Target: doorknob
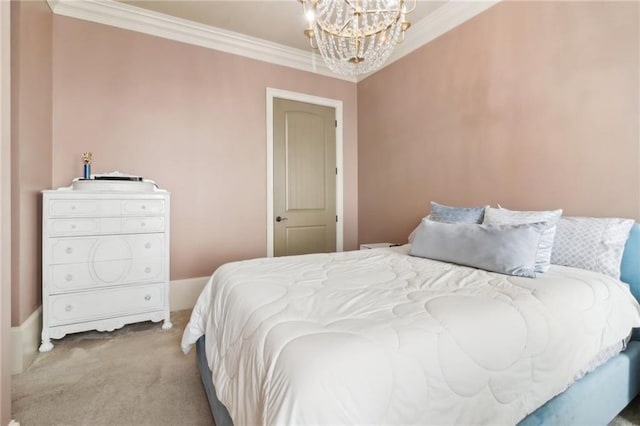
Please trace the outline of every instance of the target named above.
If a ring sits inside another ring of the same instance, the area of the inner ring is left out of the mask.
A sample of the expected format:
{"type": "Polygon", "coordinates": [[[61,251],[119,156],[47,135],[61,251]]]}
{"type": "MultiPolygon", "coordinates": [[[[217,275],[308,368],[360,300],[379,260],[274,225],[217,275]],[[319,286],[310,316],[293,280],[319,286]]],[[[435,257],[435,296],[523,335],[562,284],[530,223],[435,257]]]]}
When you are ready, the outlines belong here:
{"type": "Polygon", "coordinates": [[[289,219],[288,218],[279,216],[277,216],[276,219],[277,222],[285,221],[289,219]]]}

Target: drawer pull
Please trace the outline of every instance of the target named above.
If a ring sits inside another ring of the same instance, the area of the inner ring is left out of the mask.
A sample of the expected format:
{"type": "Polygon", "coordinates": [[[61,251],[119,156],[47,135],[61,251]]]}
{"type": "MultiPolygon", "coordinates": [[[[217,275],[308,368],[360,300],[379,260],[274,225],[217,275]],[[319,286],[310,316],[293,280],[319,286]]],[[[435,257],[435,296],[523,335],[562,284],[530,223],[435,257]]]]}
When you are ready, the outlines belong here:
{"type": "Polygon", "coordinates": [[[74,224],[72,224],[71,227],[71,229],[76,229],[76,225],[74,224]]]}
{"type": "Polygon", "coordinates": [[[73,278],[72,274],[67,274],[65,277],[66,281],[69,282],[73,280],[73,278]]]}
{"type": "Polygon", "coordinates": [[[145,248],[148,249],[152,248],[151,247],[151,243],[146,242],[148,243],[145,244],[145,248]]]}
{"type": "Polygon", "coordinates": [[[141,208],[142,210],[146,210],[146,205],[142,205],[141,208]]]}
{"type": "Polygon", "coordinates": [[[150,267],[146,267],[145,269],[145,273],[149,273],[151,272],[151,268],[150,267]]]}
{"type": "Polygon", "coordinates": [[[74,205],[72,205],[71,208],[71,210],[76,210],[76,206],[74,205]]]}
{"type": "Polygon", "coordinates": [[[143,221],[141,224],[141,227],[145,227],[146,225],[145,221],[144,223],[143,221]]]}
{"type": "Polygon", "coordinates": [[[145,300],[148,301],[151,299],[151,296],[147,294],[146,296],[145,294],[145,300]]]}
{"type": "Polygon", "coordinates": [[[67,247],[65,251],[68,255],[69,254],[73,253],[73,249],[71,247],[67,247]]]}
{"type": "Polygon", "coordinates": [[[67,312],[70,312],[72,310],[72,306],[71,305],[67,305],[65,308],[66,313],[67,312]]]}

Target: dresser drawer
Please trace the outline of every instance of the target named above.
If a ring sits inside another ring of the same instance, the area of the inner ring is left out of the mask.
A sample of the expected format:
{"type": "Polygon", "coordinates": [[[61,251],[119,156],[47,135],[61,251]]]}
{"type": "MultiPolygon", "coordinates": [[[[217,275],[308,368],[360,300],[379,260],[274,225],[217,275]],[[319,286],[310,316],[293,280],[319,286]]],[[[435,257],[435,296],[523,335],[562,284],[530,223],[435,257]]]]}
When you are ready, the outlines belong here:
{"type": "Polygon", "coordinates": [[[67,263],[78,263],[87,262],[92,248],[98,240],[96,236],[95,238],[61,238],[52,241],[50,247],[51,254],[50,259],[50,263],[54,264],[67,263]]]}
{"type": "Polygon", "coordinates": [[[137,235],[114,235],[91,237],[63,238],[51,239],[50,250],[50,264],[61,264],[95,262],[102,262],[119,260],[161,257],[164,252],[164,234],[141,234],[137,235]]]}
{"type": "Polygon", "coordinates": [[[143,199],[131,199],[129,200],[122,200],[122,215],[147,215],[160,214],[164,213],[165,209],[165,200],[143,199]]]}
{"type": "Polygon", "coordinates": [[[165,200],[159,199],[152,199],[136,198],[116,200],[114,199],[100,199],[86,200],[62,199],[50,201],[48,211],[44,212],[46,216],[54,218],[65,217],[107,217],[130,216],[146,215],[150,216],[155,215],[164,215],[166,207],[165,200]]]}
{"type": "Polygon", "coordinates": [[[158,232],[164,231],[164,217],[129,217],[121,219],[121,232],[126,233],[135,233],[158,232]]]}
{"type": "Polygon", "coordinates": [[[48,214],[53,217],[65,217],[88,216],[99,216],[101,211],[101,204],[100,200],[52,200],[49,204],[49,210],[48,214]]]}
{"type": "Polygon", "coordinates": [[[46,227],[47,234],[52,237],[83,235],[95,235],[143,233],[153,233],[164,232],[165,228],[165,219],[161,216],[146,216],[144,217],[104,218],[56,218],[48,219],[46,227]]]}
{"type": "Polygon", "coordinates": [[[148,235],[138,235],[126,237],[121,237],[127,239],[131,247],[132,255],[133,259],[149,258],[153,258],[162,256],[164,249],[164,234],[150,234],[148,235]]]}
{"type": "Polygon", "coordinates": [[[76,235],[99,234],[101,231],[101,220],[97,218],[70,218],[68,219],[50,219],[48,222],[48,233],[53,236],[62,235],[76,235]]]}
{"type": "Polygon", "coordinates": [[[50,275],[48,293],[58,293],[109,286],[137,283],[148,283],[164,281],[164,258],[150,258],[141,260],[121,260],[91,263],[62,264],[50,266],[50,275]]]}
{"type": "Polygon", "coordinates": [[[164,306],[164,284],[154,284],[111,289],[99,290],[92,292],[75,293],[49,296],[48,305],[49,325],[53,326],[132,314],[157,310],[161,310],[164,306]]]}

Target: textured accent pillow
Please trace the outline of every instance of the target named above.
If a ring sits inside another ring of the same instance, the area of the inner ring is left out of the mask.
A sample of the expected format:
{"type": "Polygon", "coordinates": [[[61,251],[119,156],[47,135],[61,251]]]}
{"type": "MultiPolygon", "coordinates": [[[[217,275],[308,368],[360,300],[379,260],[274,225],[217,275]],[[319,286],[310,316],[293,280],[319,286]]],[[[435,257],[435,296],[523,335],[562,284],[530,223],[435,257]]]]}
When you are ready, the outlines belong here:
{"type": "MultiPolygon", "coordinates": [[[[449,223],[482,223],[485,209],[489,207],[488,205],[468,208],[455,207],[443,205],[433,202],[431,202],[431,214],[422,219],[426,219],[438,222],[449,223]]],[[[413,243],[416,233],[420,227],[422,222],[408,235],[408,242],[413,243]]]]}
{"type": "Polygon", "coordinates": [[[417,232],[409,253],[410,255],[474,267],[486,270],[510,275],[528,277],[535,277],[536,256],[541,237],[547,226],[545,222],[530,224],[505,225],[497,224],[453,224],[441,223],[423,219],[422,223],[417,232]]]}
{"type": "Polygon", "coordinates": [[[433,202],[431,202],[431,211],[429,217],[432,221],[447,223],[473,223],[480,224],[483,220],[485,209],[489,207],[488,205],[468,208],[455,207],[443,205],[433,202]]]}
{"type": "Polygon", "coordinates": [[[556,230],[556,226],[562,214],[562,209],[547,211],[514,211],[502,208],[493,208],[489,207],[485,210],[484,221],[485,224],[520,224],[546,222],[547,226],[541,238],[536,261],[536,272],[541,273],[547,272],[550,266],[553,247],[556,230]]]}
{"type": "Polygon", "coordinates": [[[599,272],[619,280],[621,262],[625,245],[634,222],[632,219],[616,218],[569,217],[563,217],[558,223],[555,242],[553,248],[551,262],[555,264],[574,267],[599,272]]]}

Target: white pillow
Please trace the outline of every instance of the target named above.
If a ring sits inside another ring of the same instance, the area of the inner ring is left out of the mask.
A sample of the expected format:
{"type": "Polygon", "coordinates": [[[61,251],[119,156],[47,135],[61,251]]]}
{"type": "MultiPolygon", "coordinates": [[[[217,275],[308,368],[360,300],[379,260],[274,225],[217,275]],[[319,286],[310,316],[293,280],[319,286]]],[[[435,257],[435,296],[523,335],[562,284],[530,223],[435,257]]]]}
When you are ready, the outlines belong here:
{"type": "Polygon", "coordinates": [[[562,217],[558,223],[551,259],[551,263],[594,271],[619,279],[621,262],[625,245],[634,222],[632,219],[616,218],[570,217],[562,217]]]}
{"type": "Polygon", "coordinates": [[[483,224],[526,224],[543,222],[547,222],[547,227],[541,237],[536,258],[535,272],[542,273],[548,271],[550,266],[555,234],[556,234],[556,226],[562,214],[562,209],[547,211],[514,211],[502,208],[494,208],[488,207],[485,211],[483,224]]]}

